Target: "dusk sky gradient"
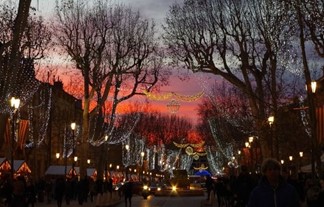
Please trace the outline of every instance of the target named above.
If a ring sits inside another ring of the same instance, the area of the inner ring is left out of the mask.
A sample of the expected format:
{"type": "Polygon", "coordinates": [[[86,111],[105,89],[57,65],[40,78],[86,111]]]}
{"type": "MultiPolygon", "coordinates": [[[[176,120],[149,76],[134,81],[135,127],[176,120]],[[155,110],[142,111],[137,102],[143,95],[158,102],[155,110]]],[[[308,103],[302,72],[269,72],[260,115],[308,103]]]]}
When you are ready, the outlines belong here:
{"type": "MultiPolygon", "coordinates": [[[[122,3],[131,7],[136,11],[139,10],[141,15],[149,19],[153,19],[156,23],[157,27],[160,28],[168,11],[170,6],[174,3],[182,3],[184,0],[115,0],[111,2],[122,3]]],[[[216,77],[212,75],[207,76],[203,74],[192,74],[188,80],[182,81],[175,75],[171,77],[169,86],[164,87],[161,89],[161,93],[174,92],[183,95],[195,95],[209,87],[206,86],[215,83],[216,77]]],[[[188,102],[179,101],[180,105],[181,105],[177,115],[190,119],[193,123],[197,123],[197,106],[201,99],[196,100],[198,101],[188,102]]],[[[53,11],[55,4],[55,0],[32,0],[32,6],[39,10],[40,14],[46,16],[50,16],[53,11]]],[[[152,107],[159,110],[162,113],[169,113],[166,106],[169,101],[150,101],[152,107]]]]}

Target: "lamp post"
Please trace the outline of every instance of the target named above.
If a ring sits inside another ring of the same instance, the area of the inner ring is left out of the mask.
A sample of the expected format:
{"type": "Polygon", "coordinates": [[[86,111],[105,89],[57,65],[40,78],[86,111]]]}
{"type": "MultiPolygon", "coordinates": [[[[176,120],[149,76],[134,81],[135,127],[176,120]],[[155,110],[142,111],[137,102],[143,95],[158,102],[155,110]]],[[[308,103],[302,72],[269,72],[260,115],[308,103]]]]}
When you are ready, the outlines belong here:
{"type": "Polygon", "coordinates": [[[104,167],[105,176],[104,176],[106,183],[108,181],[107,168],[107,150],[108,152],[107,147],[108,135],[105,135],[104,141],[105,139],[105,146],[104,144],[105,150],[105,169],[104,167]]]}
{"type": "MultiPolygon", "coordinates": [[[[309,110],[311,126],[311,162],[312,174],[314,177],[316,172],[315,168],[315,165],[317,153],[317,148],[318,144],[317,139],[316,117],[316,113],[315,96],[317,85],[316,81],[311,81],[310,85],[311,93],[307,90],[308,91],[307,95],[309,104],[309,110]]],[[[318,163],[318,167],[320,167],[321,163],[318,163]]]]}
{"type": "Polygon", "coordinates": [[[12,136],[10,140],[11,142],[10,148],[11,164],[11,178],[14,179],[14,149],[15,131],[16,118],[15,115],[17,110],[18,110],[20,103],[20,99],[16,99],[15,97],[12,97],[10,101],[10,104],[13,109],[12,113],[11,114],[11,126],[12,130],[11,135],[12,136]]]}
{"type": "Polygon", "coordinates": [[[143,178],[144,164],[144,156],[145,154],[142,150],[141,155],[141,165],[142,171],[141,169],[142,173],[141,179],[143,182],[143,178]]]}
{"type": "Polygon", "coordinates": [[[270,116],[268,117],[268,121],[270,128],[270,146],[271,144],[270,148],[271,152],[271,156],[272,158],[274,154],[273,143],[273,131],[272,126],[274,122],[274,116],[270,116]]]}
{"type": "Polygon", "coordinates": [[[251,135],[249,138],[248,136],[249,147],[250,145],[249,150],[250,148],[251,162],[252,168],[256,167],[255,166],[254,164],[256,164],[252,161],[254,160],[253,149],[253,144],[252,146],[254,139],[253,135],[252,137],[251,135]]]}
{"type": "Polygon", "coordinates": [[[72,135],[72,156],[74,160],[73,159],[72,166],[72,176],[74,176],[75,170],[75,161],[76,163],[75,158],[75,133],[76,123],[74,122],[71,123],[72,135]]]}
{"type": "Polygon", "coordinates": [[[290,165],[290,169],[289,173],[291,176],[292,172],[293,164],[292,165],[293,157],[294,156],[289,156],[290,165]]]}
{"type": "Polygon", "coordinates": [[[60,153],[56,153],[55,155],[57,162],[58,165],[59,163],[60,153]]]}
{"type": "Polygon", "coordinates": [[[128,170],[127,170],[129,163],[129,149],[130,149],[128,144],[125,145],[126,153],[126,160],[127,158],[126,162],[127,166],[125,166],[125,174],[126,180],[130,179],[128,177],[128,170]]]}
{"type": "Polygon", "coordinates": [[[303,153],[301,150],[299,153],[300,160],[299,165],[299,169],[301,173],[302,162],[303,154],[303,153]]]}

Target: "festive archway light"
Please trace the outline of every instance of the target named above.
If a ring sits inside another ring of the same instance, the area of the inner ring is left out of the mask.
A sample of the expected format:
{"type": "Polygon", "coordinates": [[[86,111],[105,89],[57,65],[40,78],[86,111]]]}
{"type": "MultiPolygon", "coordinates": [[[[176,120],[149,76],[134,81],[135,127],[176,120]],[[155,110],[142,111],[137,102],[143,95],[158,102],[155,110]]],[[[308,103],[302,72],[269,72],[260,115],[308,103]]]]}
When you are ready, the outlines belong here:
{"type": "Polygon", "coordinates": [[[193,148],[191,146],[187,146],[185,150],[185,151],[188,155],[192,155],[193,153],[193,148]]]}
{"type": "Polygon", "coordinates": [[[195,152],[191,154],[201,156],[206,156],[208,154],[205,152],[195,152]]]}
{"type": "Polygon", "coordinates": [[[194,148],[198,148],[202,147],[205,143],[203,140],[202,142],[194,144],[192,143],[186,143],[182,144],[174,142],[173,143],[176,147],[181,148],[185,148],[189,146],[193,147],[194,148]]]}
{"type": "Polygon", "coordinates": [[[198,93],[194,95],[182,95],[174,92],[170,92],[162,94],[154,94],[149,92],[145,90],[145,91],[142,92],[151,100],[161,101],[162,100],[168,100],[172,98],[178,100],[182,101],[189,102],[195,101],[202,97],[204,94],[204,92],[203,91],[198,93]]]}
{"type": "Polygon", "coordinates": [[[167,104],[167,107],[169,111],[169,112],[173,113],[177,113],[180,107],[180,104],[177,100],[173,99],[167,104]]]}
{"type": "Polygon", "coordinates": [[[199,158],[199,155],[195,154],[194,156],[193,154],[193,159],[196,160],[200,159],[199,158]]]}
{"type": "Polygon", "coordinates": [[[199,171],[203,170],[207,170],[209,168],[204,166],[206,165],[202,164],[201,165],[200,167],[192,167],[196,170],[200,170],[199,171]]]}

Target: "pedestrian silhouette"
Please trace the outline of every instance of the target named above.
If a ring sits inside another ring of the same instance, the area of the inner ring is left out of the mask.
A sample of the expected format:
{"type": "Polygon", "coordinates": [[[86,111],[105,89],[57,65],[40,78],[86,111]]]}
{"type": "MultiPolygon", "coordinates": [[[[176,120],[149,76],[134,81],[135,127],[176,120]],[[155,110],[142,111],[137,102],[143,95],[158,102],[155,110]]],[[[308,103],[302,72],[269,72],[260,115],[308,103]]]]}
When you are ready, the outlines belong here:
{"type": "Polygon", "coordinates": [[[125,207],[127,207],[127,202],[129,205],[129,207],[131,207],[132,202],[133,188],[133,184],[132,180],[129,181],[124,184],[124,193],[125,203],[125,207]]]}

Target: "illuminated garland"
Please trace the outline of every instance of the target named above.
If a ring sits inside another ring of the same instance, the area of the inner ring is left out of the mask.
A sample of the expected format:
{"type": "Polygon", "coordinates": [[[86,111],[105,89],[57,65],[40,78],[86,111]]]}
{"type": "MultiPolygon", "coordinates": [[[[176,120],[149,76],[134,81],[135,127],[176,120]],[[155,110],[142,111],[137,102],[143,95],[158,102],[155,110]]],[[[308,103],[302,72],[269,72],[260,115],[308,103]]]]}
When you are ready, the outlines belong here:
{"type": "Polygon", "coordinates": [[[171,99],[172,98],[183,101],[188,102],[196,101],[204,95],[204,93],[203,91],[198,93],[194,95],[184,95],[178,94],[174,92],[172,92],[161,94],[154,94],[147,91],[143,91],[143,92],[149,99],[158,101],[171,99]]]}
{"type": "Polygon", "coordinates": [[[127,139],[126,141],[125,139],[122,145],[122,162],[124,166],[128,166],[133,165],[140,164],[142,158],[139,152],[140,152],[144,151],[145,145],[144,141],[141,139],[136,138],[132,139],[128,138],[127,139]],[[125,145],[128,144],[129,146],[129,150],[126,150],[126,149],[125,145]]]}
{"type": "Polygon", "coordinates": [[[214,175],[220,173],[222,170],[222,165],[223,163],[221,159],[220,160],[221,155],[220,153],[212,149],[212,147],[208,146],[206,150],[207,152],[207,159],[209,166],[210,169],[209,169],[214,175]]]}
{"type": "Polygon", "coordinates": [[[201,165],[201,166],[197,168],[195,166],[194,169],[196,170],[200,170],[198,171],[202,170],[206,170],[209,168],[204,166],[206,165],[202,164],[201,165]]]}
{"type": "Polygon", "coordinates": [[[216,124],[212,124],[212,120],[210,119],[208,120],[209,124],[212,134],[213,137],[218,147],[218,149],[222,154],[225,157],[229,160],[231,160],[231,158],[234,153],[232,152],[228,152],[228,150],[227,149],[231,146],[224,147],[226,146],[222,146],[220,140],[218,140],[216,131],[216,127],[214,125],[216,124]]]}
{"type": "MultiPolygon", "coordinates": [[[[305,131],[310,138],[311,136],[311,130],[309,122],[307,116],[306,110],[300,110],[299,109],[301,118],[305,131]]],[[[303,98],[300,98],[299,101],[299,107],[301,108],[305,107],[303,103],[304,103],[304,102],[303,98]]]]}
{"type": "Polygon", "coordinates": [[[181,148],[185,148],[189,146],[193,147],[194,148],[198,148],[202,147],[205,143],[203,140],[202,142],[195,144],[189,143],[181,144],[174,142],[173,142],[176,147],[181,148]]]}
{"type": "MultiPolygon", "coordinates": [[[[36,145],[37,147],[41,145],[43,141],[44,141],[47,134],[47,132],[50,116],[52,104],[52,90],[53,89],[49,88],[49,100],[46,107],[47,110],[44,113],[43,121],[41,122],[42,124],[40,128],[39,135],[40,139],[37,141],[36,145]]],[[[45,103],[45,99],[44,97],[44,101],[45,103]]],[[[42,94],[45,95],[45,93],[42,94]]]]}
{"type": "Polygon", "coordinates": [[[197,155],[198,156],[205,156],[208,154],[205,152],[196,152],[192,153],[193,156],[197,155]]]}
{"type": "Polygon", "coordinates": [[[189,171],[191,166],[193,162],[193,160],[192,156],[184,155],[183,154],[181,158],[180,169],[183,169],[187,171],[187,172],[189,171]]]}
{"type": "Polygon", "coordinates": [[[103,135],[97,140],[95,140],[94,135],[87,141],[93,146],[99,146],[105,143],[105,136],[109,135],[108,136],[109,138],[107,142],[109,144],[115,144],[124,143],[129,138],[136,126],[140,119],[140,115],[138,112],[135,117],[134,115],[134,120],[132,120],[132,123],[127,124],[123,124],[124,127],[122,131],[121,129],[120,132],[121,133],[112,135],[115,130],[115,129],[114,125],[111,130],[103,135]]]}

